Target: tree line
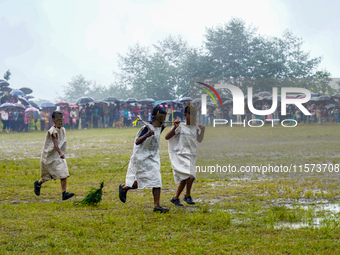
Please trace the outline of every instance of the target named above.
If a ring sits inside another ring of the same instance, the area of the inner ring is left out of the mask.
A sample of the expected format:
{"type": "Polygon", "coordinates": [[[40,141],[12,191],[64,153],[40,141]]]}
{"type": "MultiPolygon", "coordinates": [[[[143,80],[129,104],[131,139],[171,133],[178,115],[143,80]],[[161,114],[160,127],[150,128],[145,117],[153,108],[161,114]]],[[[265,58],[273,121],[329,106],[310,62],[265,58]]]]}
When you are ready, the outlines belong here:
{"type": "Polygon", "coordinates": [[[81,96],[90,96],[101,100],[108,95],[123,98],[133,97],[137,98],[172,99],[190,95],[190,87],[196,81],[209,81],[210,86],[222,82],[226,82],[236,85],[245,91],[247,86],[254,86],[254,93],[263,90],[271,91],[271,87],[293,86],[304,87],[316,93],[331,94],[337,92],[330,84],[331,74],[325,70],[317,70],[322,57],[311,58],[309,53],[302,50],[303,40],[286,30],[281,37],[267,36],[259,34],[256,28],[249,26],[241,19],[235,18],[226,23],[206,29],[202,47],[192,47],[180,36],[169,36],[155,44],[148,46],[134,45],[129,48],[126,54],[119,54],[118,59],[119,70],[114,72],[114,81],[108,86],[99,85],[94,81],[88,81],[81,75],[74,76],[70,82],[64,87],[64,95],[61,99],[66,101],[73,102],[81,96]]]}

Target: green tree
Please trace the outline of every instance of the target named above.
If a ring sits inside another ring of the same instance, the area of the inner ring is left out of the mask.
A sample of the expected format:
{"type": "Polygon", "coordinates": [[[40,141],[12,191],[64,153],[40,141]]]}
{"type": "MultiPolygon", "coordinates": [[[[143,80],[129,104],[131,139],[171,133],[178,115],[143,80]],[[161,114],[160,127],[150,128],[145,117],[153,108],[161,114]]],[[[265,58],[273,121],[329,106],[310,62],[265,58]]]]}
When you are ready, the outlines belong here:
{"type": "Polygon", "coordinates": [[[91,96],[91,90],[92,82],[90,81],[86,81],[84,77],[82,75],[78,75],[73,77],[72,77],[71,81],[68,84],[68,85],[64,87],[64,95],[62,99],[68,102],[74,102],[79,98],[83,96],[91,96]]]}
{"type": "Polygon", "coordinates": [[[125,89],[131,92],[138,98],[144,98],[149,97],[157,99],[170,99],[180,95],[183,91],[183,87],[189,87],[189,81],[182,68],[184,63],[186,60],[186,56],[190,49],[187,43],[180,37],[174,37],[170,36],[150,47],[143,47],[138,44],[130,48],[126,56],[119,55],[119,60],[120,72],[116,74],[119,77],[120,83],[125,85],[125,89]]]}
{"type": "Polygon", "coordinates": [[[82,75],[76,75],[78,76],[74,76],[67,86],[64,87],[64,95],[61,99],[66,101],[69,102],[75,102],[78,98],[86,96],[87,97],[91,97],[95,99],[101,100],[108,96],[113,96],[113,95],[117,97],[117,91],[121,91],[119,92],[123,95],[127,94],[117,88],[117,86],[112,85],[108,88],[104,86],[98,84],[94,81],[90,81],[86,80],[85,79],[82,75]]]}
{"type": "Polygon", "coordinates": [[[108,94],[108,89],[105,87],[101,85],[99,85],[95,82],[92,82],[91,85],[90,89],[88,93],[89,96],[94,98],[95,99],[101,100],[105,98],[108,94]]]}
{"type": "Polygon", "coordinates": [[[156,99],[166,99],[183,96],[193,95],[190,85],[197,81],[204,81],[212,85],[223,82],[236,85],[246,92],[246,88],[250,86],[254,88],[254,93],[264,90],[271,91],[272,87],[292,86],[309,87],[315,80],[317,68],[322,58],[311,58],[308,52],[302,50],[303,41],[288,31],[284,32],[282,38],[276,37],[264,36],[258,33],[256,28],[246,25],[243,20],[235,18],[231,20],[226,24],[206,29],[204,45],[198,48],[191,47],[180,37],[174,37],[170,36],[159,42],[149,47],[143,47],[138,44],[130,48],[125,56],[119,55],[119,61],[120,71],[117,75],[121,89],[125,90],[138,98],[147,97],[152,97],[156,99]]]}
{"type": "Polygon", "coordinates": [[[283,79],[309,78],[313,76],[322,58],[310,58],[308,53],[301,50],[303,41],[288,31],[285,31],[282,38],[263,36],[257,33],[256,29],[252,27],[246,27],[245,22],[240,19],[233,19],[221,26],[207,29],[205,37],[205,47],[207,51],[207,58],[203,61],[208,61],[210,65],[203,74],[209,79],[214,79],[219,82],[222,80],[237,85],[245,91],[246,87],[252,85],[257,90],[270,90],[274,85],[280,87],[283,79]]]}
{"type": "Polygon", "coordinates": [[[317,71],[313,78],[311,82],[310,89],[312,91],[316,93],[328,95],[331,95],[337,92],[337,89],[333,88],[330,84],[332,80],[332,78],[330,78],[331,74],[329,72],[325,71],[317,71]]]}
{"type": "Polygon", "coordinates": [[[11,73],[10,70],[7,70],[3,77],[5,77],[3,78],[7,81],[10,80],[11,73]]]}

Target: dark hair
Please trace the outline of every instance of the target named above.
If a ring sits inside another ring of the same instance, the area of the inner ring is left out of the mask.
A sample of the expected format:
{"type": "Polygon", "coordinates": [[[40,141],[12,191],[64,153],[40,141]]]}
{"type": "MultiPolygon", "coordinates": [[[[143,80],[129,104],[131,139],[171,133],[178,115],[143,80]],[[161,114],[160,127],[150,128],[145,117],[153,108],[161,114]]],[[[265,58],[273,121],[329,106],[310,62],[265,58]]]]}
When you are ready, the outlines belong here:
{"type": "Polygon", "coordinates": [[[187,114],[188,112],[188,106],[186,106],[184,110],[184,114],[187,114]]]}
{"type": "Polygon", "coordinates": [[[52,114],[52,119],[56,119],[55,118],[56,115],[61,114],[62,116],[62,113],[58,111],[54,111],[52,114]]]}
{"type": "Polygon", "coordinates": [[[158,105],[157,106],[153,108],[152,115],[152,116],[156,116],[157,112],[159,112],[161,114],[166,114],[166,113],[165,109],[161,107],[158,105]]]}

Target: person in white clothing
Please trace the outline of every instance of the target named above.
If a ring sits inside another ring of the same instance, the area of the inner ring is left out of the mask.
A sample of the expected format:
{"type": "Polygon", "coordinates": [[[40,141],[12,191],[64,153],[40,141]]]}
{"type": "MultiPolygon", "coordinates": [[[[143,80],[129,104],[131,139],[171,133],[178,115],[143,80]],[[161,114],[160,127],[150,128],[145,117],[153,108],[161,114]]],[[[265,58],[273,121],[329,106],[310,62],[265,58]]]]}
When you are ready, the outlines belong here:
{"type": "Polygon", "coordinates": [[[63,126],[63,116],[61,112],[56,111],[52,113],[52,120],[54,124],[48,131],[46,135],[45,142],[41,156],[41,179],[34,182],[34,191],[37,196],[39,196],[42,183],[52,179],[61,179],[62,196],[62,200],[66,200],[74,196],[74,193],[69,193],[66,191],[67,181],[66,181],[69,176],[69,172],[65,158],[66,150],[66,132],[63,126]]]}
{"type": "Polygon", "coordinates": [[[136,189],[152,188],[152,191],[154,199],[154,212],[158,211],[162,213],[170,210],[168,208],[160,206],[160,198],[162,183],[161,179],[159,149],[159,140],[161,132],[165,129],[164,120],[166,116],[166,113],[163,108],[156,106],[153,110],[151,123],[144,126],[137,132],[132,156],[131,156],[126,176],[126,184],[119,184],[119,198],[124,204],[126,201],[127,190],[136,189]]]}
{"type": "Polygon", "coordinates": [[[180,123],[180,121],[176,120],[172,129],[166,134],[165,139],[168,140],[169,147],[168,148],[175,181],[178,185],[176,193],[170,201],[178,206],[183,206],[180,201],[179,197],[186,185],[186,192],[184,196],[184,201],[189,204],[196,204],[191,197],[191,191],[192,185],[196,177],[196,170],[195,170],[197,151],[197,141],[201,143],[204,137],[205,126],[200,124],[197,125],[194,116],[196,116],[196,109],[190,105],[185,108],[184,115],[187,123],[180,123]]]}

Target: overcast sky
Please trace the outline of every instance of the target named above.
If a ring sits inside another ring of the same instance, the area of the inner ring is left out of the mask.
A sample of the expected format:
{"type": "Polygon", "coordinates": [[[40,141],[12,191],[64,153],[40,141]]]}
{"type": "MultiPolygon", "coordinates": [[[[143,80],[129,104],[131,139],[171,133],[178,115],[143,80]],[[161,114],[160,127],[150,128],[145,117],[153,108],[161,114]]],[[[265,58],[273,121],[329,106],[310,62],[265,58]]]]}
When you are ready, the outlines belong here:
{"type": "Polygon", "coordinates": [[[58,95],[63,95],[63,88],[75,75],[82,74],[86,80],[95,81],[99,84],[107,86],[113,82],[113,70],[117,70],[117,53],[124,54],[129,47],[139,43],[143,45],[150,45],[170,35],[180,35],[193,46],[201,46],[206,28],[226,23],[233,17],[243,18],[247,25],[254,25],[261,34],[281,36],[284,30],[288,29],[304,40],[304,49],[310,52],[312,57],[322,56],[323,60],[320,69],[327,69],[334,78],[340,77],[340,14],[340,1],[334,0],[317,1],[313,0],[233,0],[123,0],[57,0],[0,0],[0,79],[9,68],[12,74],[9,84],[11,88],[29,87],[33,89],[33,97],[41,99],[47,99],[54,102],[58,95]]]}

